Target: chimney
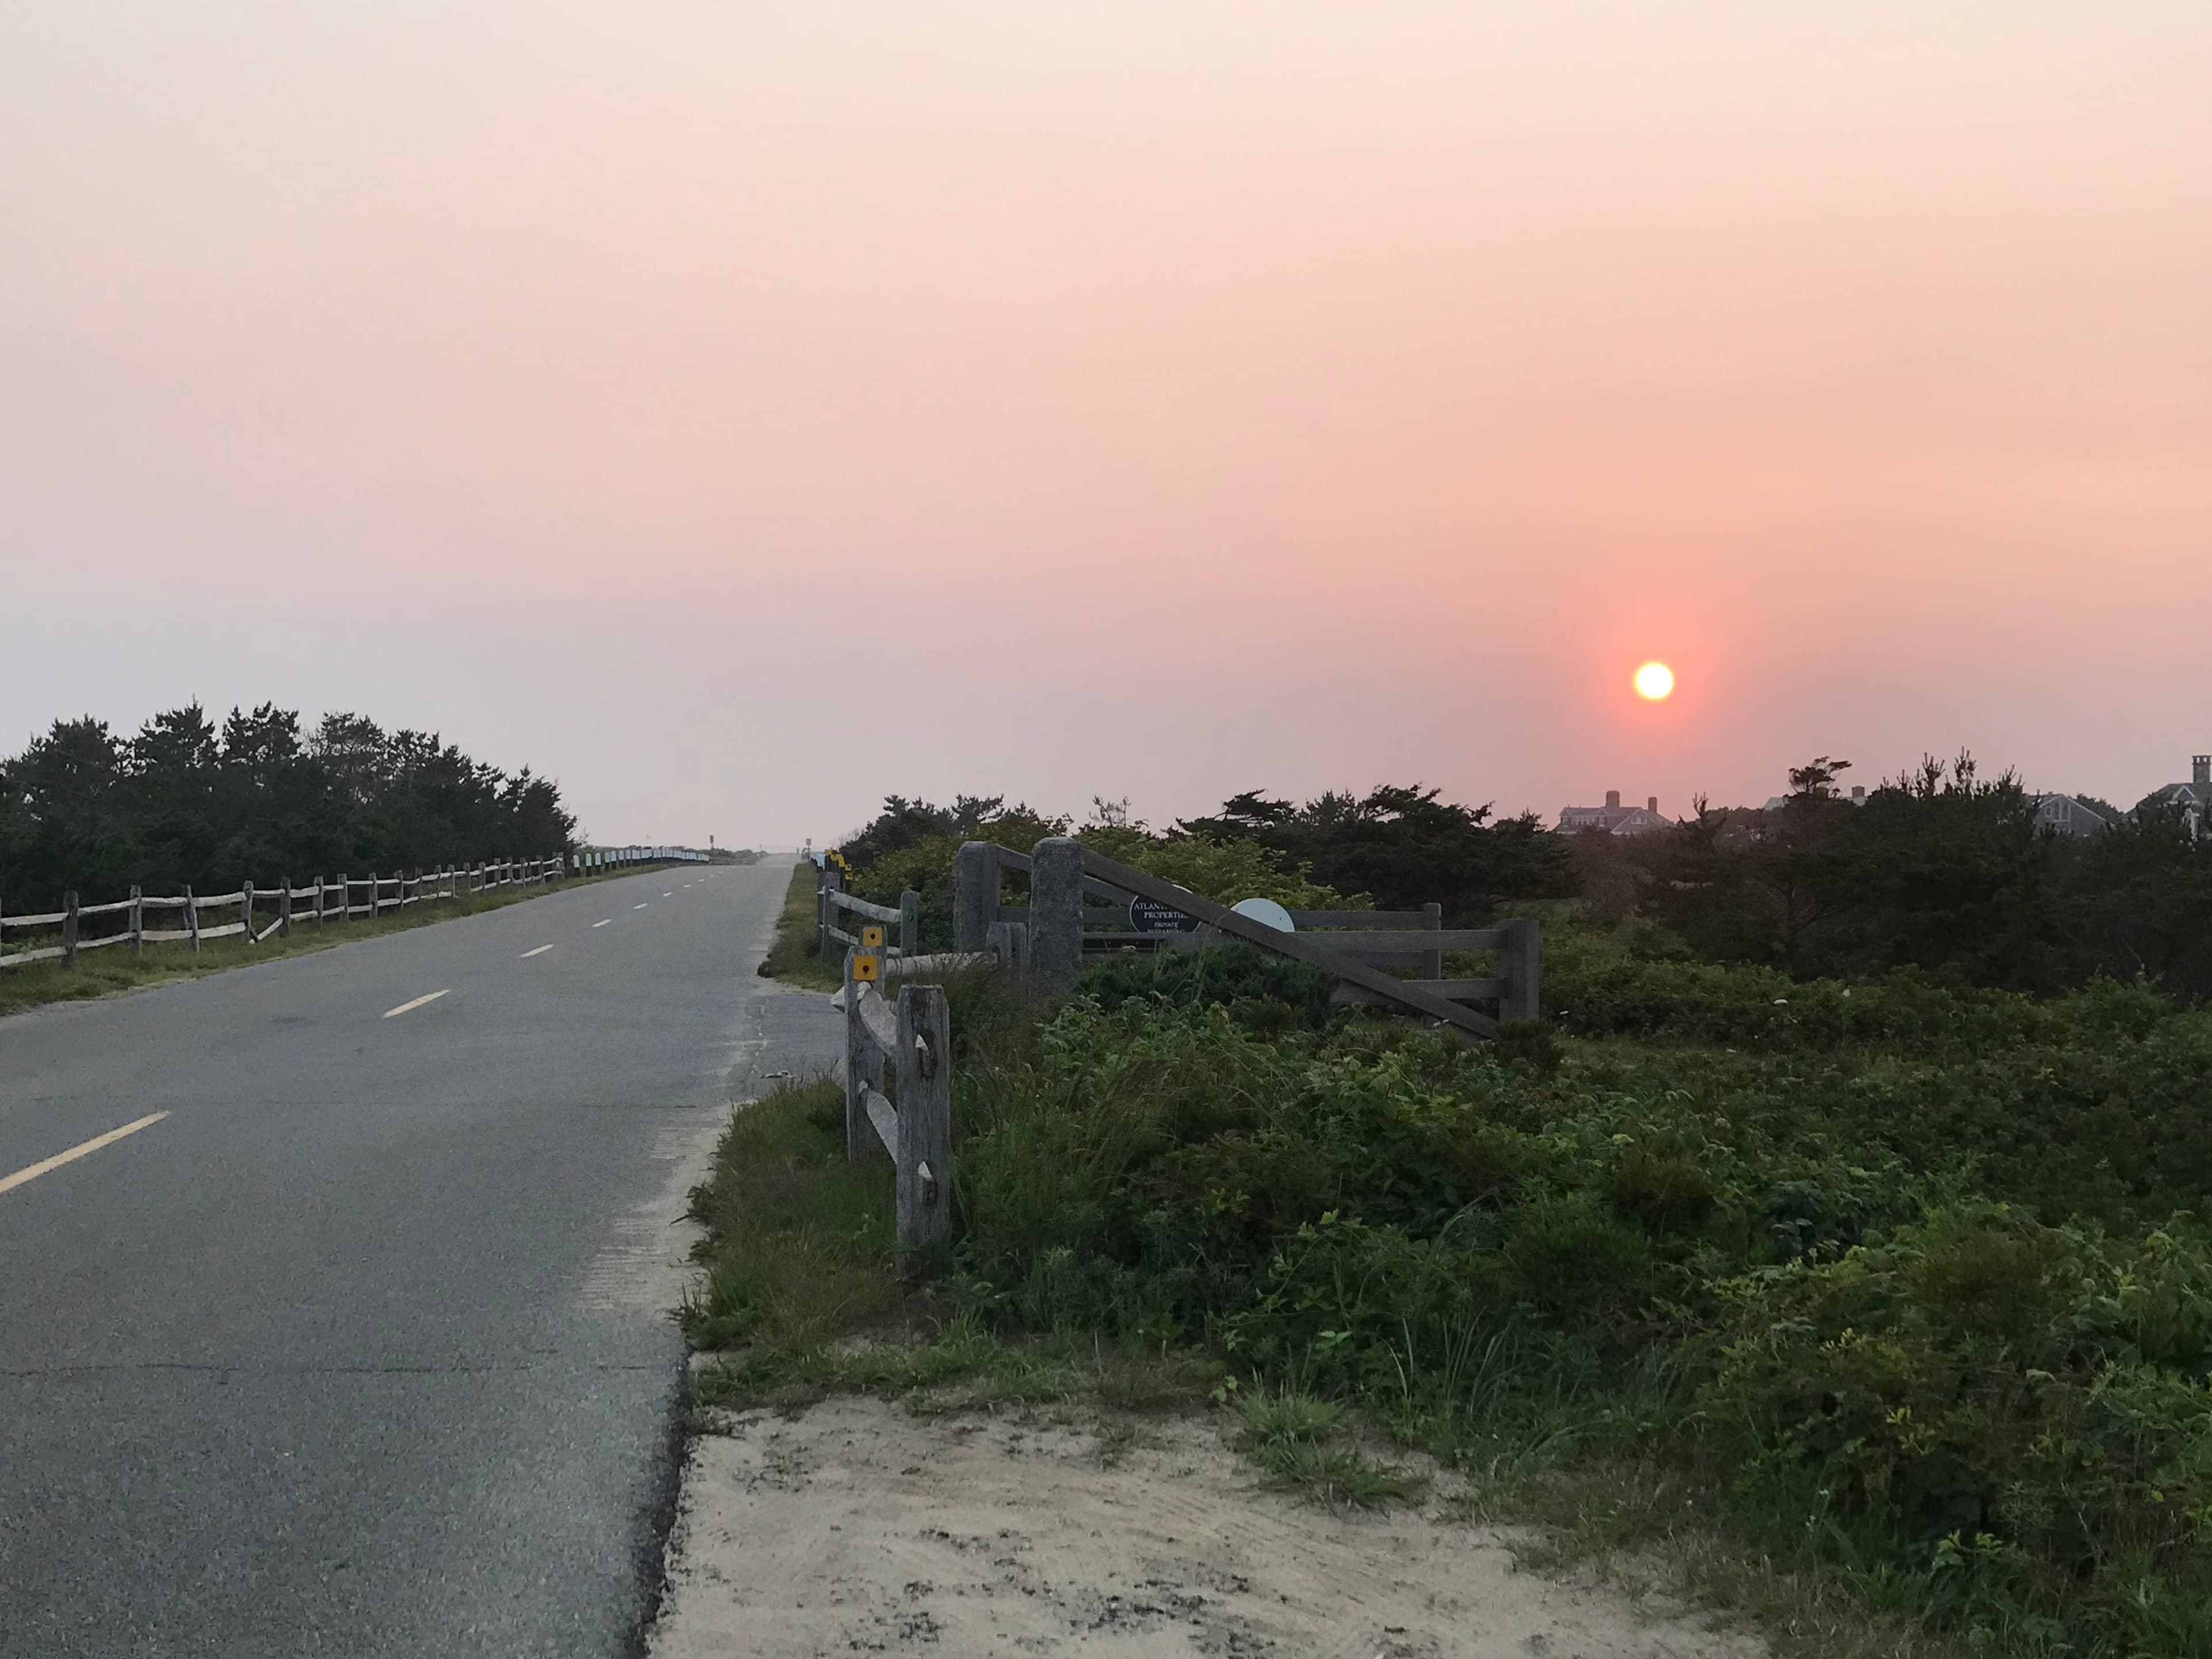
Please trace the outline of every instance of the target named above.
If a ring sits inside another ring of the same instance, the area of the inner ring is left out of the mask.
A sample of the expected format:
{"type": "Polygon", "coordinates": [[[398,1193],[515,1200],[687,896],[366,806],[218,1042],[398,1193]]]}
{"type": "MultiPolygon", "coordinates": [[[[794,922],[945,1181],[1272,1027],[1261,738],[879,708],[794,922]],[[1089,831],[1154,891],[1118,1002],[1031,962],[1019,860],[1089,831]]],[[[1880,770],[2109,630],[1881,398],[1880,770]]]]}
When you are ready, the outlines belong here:
{"type": "Polygon", "coordinates": [[[2212,785],[2212,755],[2198,755],[2192,757],[2192,782],[2199,786],[2212,785]]]}
{"type": "Polygon", "coordinates": [[[1656,816],[1658,811],[1658,797],[1649,797],[1647,802],[1647,810],[1652,814],[1656,816]]]}
{"type": "Polygon", "coordinates": [[[1609,811],[1619,811],[1620,805],[1620,793],[1617,790],[1607,790],[1606,796],[1606,808],[1609,811]]]}

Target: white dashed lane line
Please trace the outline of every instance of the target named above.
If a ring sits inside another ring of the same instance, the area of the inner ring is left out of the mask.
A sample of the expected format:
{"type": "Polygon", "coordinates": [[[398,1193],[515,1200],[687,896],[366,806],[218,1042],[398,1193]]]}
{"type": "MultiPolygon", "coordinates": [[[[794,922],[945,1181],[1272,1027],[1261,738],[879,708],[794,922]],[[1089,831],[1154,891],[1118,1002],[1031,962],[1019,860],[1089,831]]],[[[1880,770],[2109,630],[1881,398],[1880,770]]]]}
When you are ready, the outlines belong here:
{"type": "Polygon", "coordinates": [[[595,928],[603,927],[611,924],[612,918],[607,918],[593,923],[592,927],[595,928]]]}
{"type": "Polygon", "coordinates": [[[404,1014],[449,994],[450,987],[424,995],[408,1001],[386,1012],[381,1017],[386,1019],[404,1014]]]}
{"type": "Polygon", "coordinates": [[[648,907],[649,901],[645,902],[641,902],[634,906],[634,909],[638,910],[641,910],[648,907]]]}
{"type": "Polygon", "coordinates": [[[527,959],[550,951],[554,947],[549,944],[520,953],[520,959],[527,959]]]}
{"type": "Polygon", "coordinates": [[[669,891],[662,893],[661,897],[665,898],[673,896],[672,891],[669,891]]]}

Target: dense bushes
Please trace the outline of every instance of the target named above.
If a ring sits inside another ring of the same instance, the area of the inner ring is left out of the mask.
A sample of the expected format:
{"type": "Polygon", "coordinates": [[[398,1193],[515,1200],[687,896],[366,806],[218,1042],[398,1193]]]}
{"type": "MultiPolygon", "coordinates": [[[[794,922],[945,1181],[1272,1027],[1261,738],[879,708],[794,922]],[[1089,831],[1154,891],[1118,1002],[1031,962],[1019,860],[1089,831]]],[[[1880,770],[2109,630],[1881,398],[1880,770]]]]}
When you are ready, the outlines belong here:
{"type": "MultiPolygon", "coordinates": [[[[1068,833],[1066,821],[1040,818],[1024,806],[1005,810],[998,800],[961,798],[955,809],[941,809],[891,796],[882,816],[839,849],[855,871],[852,891],[873,902],[895,904],[904,890],[919,895],[921,939],[926,949],[952,946],[953,865],[961,842],[989,839],[1024,852],[1046,836],[1068,833]]],[[[1294,908],[1369,908],[1365,895],[1347,895],[1315,881],[1303,866],[1285,867],[1271,850],[1249,840],[1213,840],[1190,835],[1155,836],[1103,802],[1099,818],[1076,830],[1077,837],[1102,854],[1222,903],[1262,896],[1294,908]]]]}
{"type": "Polygon", "coordinates": [[[430,733],[385,731],[362,717],[333,714],[304,734],[298,714],[265,705],[249,713],[234,710],[218,730],[197,704],[157,715],[126,741],[92,719],[61,722],[0,768],[0,890],[12,908],[47,908],[73,888],[89,902],[121,896],[131,884],[172,894],[186,884],[213,891],[250,880],[427,866],[495,857],[539,858],[565,852],[575,826],[554,783],[526,771],[511,775],[472,759],[430,733]]]}
{"type": "Polygon", "coordinates": [[[1760,1513],[1790,1515],[1796,1548],[1882,1584],[1936,1625],[1984,1632],[2013,1650],[2179,1654],[2212,1651],[2205,1529],[2212,1523],[2212,1023],[2141,988],[2106,984],[2057,1000],[1941,987],[1917,972],[1851,987],[1634,955],[1608,939],[1554,928],[1553,986],[1570,1036],[1471,1050],[1404,1024],[1337,1012],[1301,971],[1239,952],[1104,966],[1075,1000],[975,1047],[958,1079],[959,1285],[978,1310],[1010,1325],[1209,1345],[1261,1382],[1362,1401],[1449,1457],[1509,1431],[1565,1456],[1664,1447],[1760,1513]]]}
{"type": "Polygon", "coordinates": [[[2212,994],[2212,838],[2195,834],[2177,809],[2149,804],[2092,839],[2076,840],[2038,829],[2036,800],[2010,775],[1985,780],[1966,756],[1947,766],[1935,763],[1875,789],[1856,806],[1838,794],[1838,763],[1822,758],[1791,773],[1793,790],[1773,811],[1708,811],[1678,830],[1622,842],[1609,837],[1572,836],[1571,850],[1587,890],[1613,915],[1656,921],[1697,955],[1713,960],[1763,962],[1804,975],[1864,979],[1910,965],[1947,980],[2049,994],[2105,977],[2147,977],[2167,991],[2198,998],[2212,994]]]}
{"type": "MultiPolygon", "coordinates": [[[[2185,999],[2212,997],[2212,836],[2196,834],[2177,809],[2149,804],[2093,839],[2075,840],[2038,829],[2036,801],[2011,775],[1986,779],[1964,755],[1881,784],[1855,805],[1838,792],[1846,763],[1822,757],[1791,772],[1791,791],[1771,810],[1706,810],[1678,828],[1631,838],[1547,833],[1531,815],[1496,821],[1490,808],[1446,802],[1435,789],[1391,785],[1295,804],[1249,792],[1159,835],[1103,802],[1078,834],[1114,856],[1226,902],[1255,896],[1325,908],[1324,890],[1390,910],[1440,902],[1448,926],[1473,927],[1562,897],[1580,898],[1584,914],[1642,928],[1662,954],[1767,966],[1796,978],[1873,983],[1909,968],[1937,982],[2054,995],[2104,978],[2148,982],[2185,999]]],[[[866,896],[883,900],[909,886],[923,894],[925,937],[938,944],[950,933],[951,859],[960,840],[981,835],[1024,851],[1041,835],[1068,832],[1068,823],[992,799],[960,798],[948,809],[892,796],[880,815],[842,847],[866,896]]]]}

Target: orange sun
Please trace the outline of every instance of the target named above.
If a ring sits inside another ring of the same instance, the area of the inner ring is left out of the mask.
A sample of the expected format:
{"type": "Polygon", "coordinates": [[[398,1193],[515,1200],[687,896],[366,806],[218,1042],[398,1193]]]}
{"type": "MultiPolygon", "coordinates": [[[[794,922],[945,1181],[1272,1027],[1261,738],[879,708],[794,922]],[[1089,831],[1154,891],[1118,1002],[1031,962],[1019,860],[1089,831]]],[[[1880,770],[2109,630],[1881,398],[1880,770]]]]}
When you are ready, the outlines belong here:
{"type": "Polygon", "coordinates": [[[1634,672],[1633,684],[1637,693],[1646,701],[1658,702],[1668,698],[1674,690],[1674,676],[1672,670],[1663,662],[1651,661],[1643,665],[1634,672]]]}

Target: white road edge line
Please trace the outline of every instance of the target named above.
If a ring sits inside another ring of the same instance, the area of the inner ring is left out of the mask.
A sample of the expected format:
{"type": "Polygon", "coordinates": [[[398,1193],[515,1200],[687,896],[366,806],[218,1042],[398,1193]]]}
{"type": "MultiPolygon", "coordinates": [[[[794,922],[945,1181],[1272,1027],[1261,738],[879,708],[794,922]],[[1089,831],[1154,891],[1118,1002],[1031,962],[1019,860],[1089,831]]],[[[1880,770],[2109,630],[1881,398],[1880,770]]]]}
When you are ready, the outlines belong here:
{"type": "Polygon", "coordinates": [[[527,959],[550,951],[554,947],[550,943],[520,953],[520,959],[527,959]]]}
{"type": "Polygon", "coordinates": [[[418,997],[387,1011],[380,1017],[387,1019],[405,1013],[449,994],[450,987],[418,997]]]}
{"type": "Polygon", "coordinates": [[[65,1164],[82,1158],[166,1118],[169,1114],[166,1111],[154,1113],[102,1134],[46,1159],[0,1178],[0,1194],[19,1187],[65,1164]]]}
{"type": "Polygon", "coordinates": [[[611,924],[612,918],[607,918],[592,924],[592,928],[603,927],[611,924]]]}

